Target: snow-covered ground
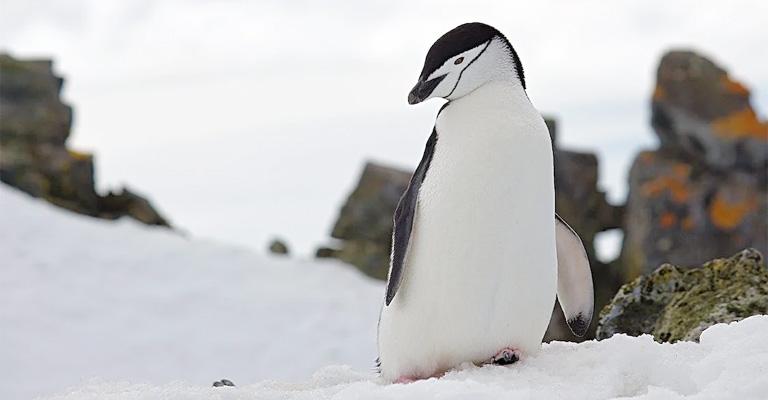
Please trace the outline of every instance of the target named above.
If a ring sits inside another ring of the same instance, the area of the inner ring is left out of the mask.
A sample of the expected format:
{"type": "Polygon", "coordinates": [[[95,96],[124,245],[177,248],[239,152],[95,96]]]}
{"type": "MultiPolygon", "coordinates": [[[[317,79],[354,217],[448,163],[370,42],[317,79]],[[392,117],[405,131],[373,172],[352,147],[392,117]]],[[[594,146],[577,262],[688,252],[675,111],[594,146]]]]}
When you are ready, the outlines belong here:
{"type": "Polygon", "coordinates": [[[511,367],[464,367],[443,377],[406,385],[384,385],[370,369],[375,355],[375,328],[384,285],[367,279],[348,266],[333,262],[304,262],[259,256],[245,250],[187,239],[163,229],[145,227],[128,220],[113,222],[93,219],[65,212],[0,184],[0,398],[12,400],[41,396],[45,399],[396,399],[499,399],[599,399],[622,398],[663,399],[764,399],[768,390],[768,316],[759,316],[728,325],[717,325],[704,332],[700,343],[657,344],[648,336],[636,338],[621,335],[599,342],[546,344],[539,356],[526,358],[511,367]],[[234,381],[238,387],[211,388],[211,382],[225,377],[234,381]]]}
{"type": "Polygon", "coordinates": [[[307,379],[318,369],[329,364],[349,364],[357,370],[370,371],[376,357],[376,324],[384,290],[381,283],[362,276],[354,268],[337,262],[305,262],[262,256],[246,250],[188,239],[161,228],[146,227],[126,218],[116,222],[90,218],[61,210],[0,183],[0,400],[28,399],[36,395],[50,395],[91,376],[157,385],[180,379],[192,385],[209,386],[215,379],[228,378],[241,385],[267,379],[307,379]]]}

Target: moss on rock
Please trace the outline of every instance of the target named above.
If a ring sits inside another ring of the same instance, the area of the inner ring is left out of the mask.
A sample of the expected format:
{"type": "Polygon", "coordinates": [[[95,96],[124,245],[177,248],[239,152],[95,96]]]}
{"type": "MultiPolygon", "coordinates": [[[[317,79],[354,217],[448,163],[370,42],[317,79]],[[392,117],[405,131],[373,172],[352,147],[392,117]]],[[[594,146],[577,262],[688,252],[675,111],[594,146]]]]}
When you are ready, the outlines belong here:
{"type": "Polygon", "coordinates": [[[598,340],[620,333],[634,335],[651,334],[660,342],[673,342],[681,340],[697,340],[703,330],[717,323],[725,323],[740,320],[752,315],[768,313],[768,271],[765,267],[763,257],[757,250],[749,248],[731,257],[709,261],[699,268],[687,270],[668,264],[664,264],[651,273],[640,277],[622,287],[613,299],[601,312],[597,334],[598,340]]]}

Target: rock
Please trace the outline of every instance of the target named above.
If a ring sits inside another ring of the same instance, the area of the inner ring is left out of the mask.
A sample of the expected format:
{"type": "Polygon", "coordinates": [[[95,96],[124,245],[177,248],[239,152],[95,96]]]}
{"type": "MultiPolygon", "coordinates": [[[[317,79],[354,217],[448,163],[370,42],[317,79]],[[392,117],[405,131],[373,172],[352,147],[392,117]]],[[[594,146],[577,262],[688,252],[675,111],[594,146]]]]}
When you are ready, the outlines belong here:
{"type": "Polygon", "coordinates": [[[598,161],[594,154],[561,150],[556,148],[554,152],[556,203],[557,212],[580,236],[591,262],[597,261],[594,248],[594,239],[596,234],[603,231],[620,227],[622,222],[624,209],[620,206],[613,206],[607,202],[605,193],[597,189],[598,173],[598,161]]]}
{"type": "Polygon", "coordinates": [[[338,258],[337,255],[338,250],[327,247],[321,247],[316,250],[316,254],[315,257],[318,258],[338,258]]]}
{"type": "Polygon", "coordinates": [[[765,174],[768,167],[768,123],[759,120],[749,101],[750,92],[744,85],[731,79],[724,70],[705,57],[689,51],[672,51],[663,56],[657,72],[657,82],[652,101],[652,125],[660,140],[662,149],[679,154],[687,159],[701,162],[714,170],[727,170],[738,168],[765,174]]]}
{"type": "Polygon", "coordinates": [[[5,54],[0,56],[0,162],[0,180],[37,197],[42,197],[63,207],[95,217],[97,197],[94,187],[92,156],[67,150],[64,144],[69,135],[72,119],[72,109],[60,101],[59,96],[64,81],[52,73],[52,62],[47,60],[33,61],[18,61],[5,54]]]}
{"type": "Polygon", "coordinates": [[[134,193],[126,188],[124,188],[121,193],[116,194],[110,191],[106,196],[99,198],[99,217],[109,219],[116,219],[125,216],[131,217],[139,221],[148,225],[156,225],[170,227],[169,223],[153,208],[149,201],[141,196],[134,193]]]}
{"type": "Polygon", "coordinates": [[[648,272],[664,261],[683,267],[694,267],[707,260],[728,255],[746,247],[754,247],[763,252],[768,251],[768,171],[768,123],[759,121],[749,103],[749,91],[742,85],[730,79],[724,71],[705,58],[690,52],[676,51],[664,56],[658,70],[658,83],[652,101],[652,124],[661,141],[661,149],[654,151],[644,151],[635,160],[630,173],[629,193],[623,226],[625,235],[621,258],[625,269],[625,279],[629,280],[648,272]]]}
{"type": "Polygon", "coordinates": [[[365,240],[350,240],[344,242],[341,248],[333,252],[333,257],[352,265],[356,266],[360,271],[371,277],[382,280],[387,280],[391,244],[379,241],[365,240]]]}
{"type": "Polygon", "coordinates": [[[365,166],[357,186],[347,200],[332,231],[332,237],[344,240],[359,240],[363,239],[375,241],[390,240],[392,232],[394,211],[400,198],[407,187],[412,173],[368,162],[365,166]]]}
{"type": "MultiPolygon", "coordinates": [[[[595,294],[595,307],[597,311],[609,301],[623,282],[620,270],[617,266],[603,263],[597,259],[594,244],[596,234],[603,231],[620,227],[623,217],[624,207],[609,204],[604,193],[597,188],[598,174],[598,160],[594,154],[570,151],[560,149],[554,140],[555,191],[556,211],[580,236],[588,256],[592,271],[595,294]]],[[[557,304],[553,311],[552,318],[544,339],[547,342],[554,340],[565,341],[581,341],[593,338],[597,323],[597,318],[593,318],[587,333],[584,337],[578,337],[572,334],[565,321],[562,311],[557,304]]],[[[551,137],[556,140],[556,124],[553,119],[545,118],[551,137]]]]}
{"type": "Polygon", "coordinates": [[[43,198],[61,207],[90,216],[112,219],[122,216],[129,216],[148,224],[169,226],[168,222],[155,211],[147,200],[127,190],[120,195],[99,196],[95,189],[93,156],[68,149],[66,145],[72,122],[72,108],[61,102],[59,96],[64,80],[54,75],[51,60],[27,61],[17,60],[5,54],[0,54],[0,153],[0,181],[15,187],[33,196],[43,198]]]}
{"type": "Polygon", "coordinates": [[[289,251],[287,245],[282,241],[278,239],[274,239],[270,245],[269,248],[270,252],[274,254],[288,255],[289,251]]]}
{"type": "Polygon", "coordinates": [[[763,252],[768,251],[768,192],[758,176],[742,170],[714,172],[676,159],[659,151],[647,151],[640,154],[631,169],[628,200],[624,225],[625,234],[622,255],[626,280],[630,280],[644,273],[650,272],[655,266],[667,262],[683,267],[694,267],[706,260],[728,255],[746,247],[754,247],[763,252]]]}
{"type": "Polygon", "coordinates": [[[652,334],[658,342],[672,342],[683,340],[697,340],[704,329],[717,323],[726,323],[740,320],[752,315],[768,313],[768,273],[762,255],[757,250],[749,248],[729,258],[713,260],[696,269],[685,269],[666,263],[650,274],[639,277],[630,283],[623,285],[611,302],[601,311],[597,339],[605,339],[617,333],[633,335],[652,334]]]}
{"type": "Polygon", "coordinates": [[[365,166],[357,186],[347,199],[333,228],[331,236],[343,240],[340,250],[322,251],[323,255],[329,255],[356,266],[367,275],[380,279],[386,279],[388,271],[394,212],[401,196],[407,187],[412,173],[368,162],[365,166]]]}

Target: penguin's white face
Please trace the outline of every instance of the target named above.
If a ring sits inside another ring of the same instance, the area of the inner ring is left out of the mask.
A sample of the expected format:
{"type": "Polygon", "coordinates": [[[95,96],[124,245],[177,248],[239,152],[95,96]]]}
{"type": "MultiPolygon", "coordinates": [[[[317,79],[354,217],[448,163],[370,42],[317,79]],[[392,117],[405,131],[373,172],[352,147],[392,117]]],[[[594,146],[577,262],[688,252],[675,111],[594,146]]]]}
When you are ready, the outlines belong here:
{"type": "Polygon", "coordinates": [[[435,42],[428,52],[422,72],[417,84],[409,94],[408,98],[409,104],[416,104],[434,97],[438,97],[453,100],[463,97],[489,81],[498,80],[507,80],[525,89],[522,67],[514,50],[504,36],[492,27],[479,23],[463,24],[447,33],[435,42]]]}

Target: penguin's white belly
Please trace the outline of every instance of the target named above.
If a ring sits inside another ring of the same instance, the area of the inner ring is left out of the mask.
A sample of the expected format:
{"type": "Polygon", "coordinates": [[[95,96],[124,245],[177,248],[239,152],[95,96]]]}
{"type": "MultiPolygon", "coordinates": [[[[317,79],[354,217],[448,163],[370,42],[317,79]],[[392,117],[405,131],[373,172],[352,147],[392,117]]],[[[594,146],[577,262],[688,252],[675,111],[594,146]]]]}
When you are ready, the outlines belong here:
{"type": "Polygon", "coordinates": [[[420,191],[413,231],[401,286],[391,304],[383,308],[380,321],[379,346],[383,379],[394,380],[401,376],[426,377],[445,371],[464,362],[483,363],[507,347],[519,349],[525,355],[538,351],[554,305],[557,267],[554,222],[554,196],[551,146],[541,123],[534,118],[530,121],[511,120],[488,123],[488,117],[478,113],[476,122],[463,117],[460,122],[451,114],[453,103],[441,115],[438,124],[438,139],[433,158],[420,191]],[[441,125],[451,126],[451,131],[441,131],[441,125]]]}

